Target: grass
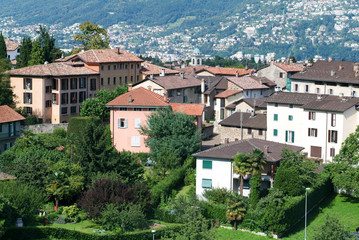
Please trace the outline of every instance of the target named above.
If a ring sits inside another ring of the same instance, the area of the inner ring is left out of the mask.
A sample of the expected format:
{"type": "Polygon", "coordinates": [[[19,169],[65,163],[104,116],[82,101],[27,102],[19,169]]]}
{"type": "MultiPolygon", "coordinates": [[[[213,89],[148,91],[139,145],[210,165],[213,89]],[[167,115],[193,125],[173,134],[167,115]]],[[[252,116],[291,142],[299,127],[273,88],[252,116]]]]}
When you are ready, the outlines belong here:
{"type": "MultiPolygon", "coordinates": [[[[350,232],[355,232],[355,230],[359,225],[358,218],[359,220],[359,199],[357,199],[345,196],[333,194],[321,203],[318,209],[314,210],[308,217],[307,232],[307,238],[312,240],[315,230],[324,224],[327,214],[337,217],[342,224],[349,228],[350,232]]],[[[291,230],[289,235],[282,239],[294,240],[299,239],[304,239],[304,219],[291,230]]],[[[310,199],[307,200],[310,201],[310,199]]]]}
{"type": "Polygon", "coordinates": [[[80,232],[89,233],[94,233],[92,232],[96,229],[102,229],[100,226],[93,222],[88,220],[87,220],[77,223],[73,223],[59,224],[55,223],[47,225],[50,227],[58,228],[62,228],[71,230],[75,230],[80,232]]]}
{"type": "Polygon", "coordinates": [[[263,240],[270,239],[272,238],[256,235],[251,233],[239,231],[235,231],[230,229],[221,228],[219,228],[215,230],[215,235],[216,239],[221,240],[235,240],[239,239],[258,240],[263,240]]]}

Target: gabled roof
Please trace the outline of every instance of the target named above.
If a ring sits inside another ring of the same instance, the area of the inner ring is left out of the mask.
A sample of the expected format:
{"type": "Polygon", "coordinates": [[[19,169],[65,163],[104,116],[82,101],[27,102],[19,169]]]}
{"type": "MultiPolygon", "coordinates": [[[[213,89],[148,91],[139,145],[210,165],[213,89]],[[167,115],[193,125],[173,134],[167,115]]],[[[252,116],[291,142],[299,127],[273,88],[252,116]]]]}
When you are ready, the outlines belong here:
{"type": "Polygon", "coordinates": [[[330,61],[332,62],[326,61],[321,60],[314,63],[311,67],[307,67],[305,71],[296,73],[290,77],[292,79],[305,80],[318,81],[329,82],[346,83],[359,84],[359,75],[354,70],[354,66],[359,63],[347,61],[330,61]]]}
{"type": "Polygon", "coordinates": [[[252,113],[242,112],[236,112],[222,121],[218,123],[223,126],[236,127],[241,127],[241,113],[242,115],[242,127],[245,128],[261,129],[266,130],[267,128],[267,115],[265,114],[256,114],[252,116],[252,113]]]}
{"type": "Polygon", "coordinates": [[[171,74],[177,74],[180,72],[175,70],[174,70],[159,66],[151,63],[147,61],[142,63],[141,64],[141,73],[145,75],[157,75],[161,74],[163,68],[165,71],[165,73],[166,75],[171,74]]]}
{"type": "Polygon", "coordinates": [[[195,104],[177,103],[170,103],[170,105],[173,111],[175,112],[184,113],[188,115],[197,116],[201,116],[204,110],[205,106],[204,104],[195,104]]]}
{"type": "Polygon", "coordinates": [[[197,71],[197,73],[204,71],[206,71],[211,73],[215,75],[228,76],[243,76],[255,72],[255,70],[253,69],[248,69],[232,68],[214,67],[207,67],[197,71]]]}
{"type": "Polygon", "coordinates": [[[229,97],[237,94],[243,92],[242,90],[235,90],[230,89],[226,90],[216,95],[215,98],[227,98],[229,97]]]}
{"type": "Polygon", "coordinates": [[[265,146],[268,146],[268,153],[264,155],[266,158],[266,162],[273,163],[282,160],[281,153],[283,148],[287,147],[295,152],[299,152],[305,148],[297,146],[292,145],[288,145],[270,141],[259,139],[252,138],[254,139],[249,139],[237,141],[222,145],[194,154],[192,155],[196,157],[225,159],[232,160],[235,155],[239,152],[247,154],[251,152],[257,148],[264,152],[265,146]]]}
{"type": "MultiPolygon", "coordinates": [[[[308,103],[317,99],[317,94],[302,93],[290,92],[275,92],[275,93],[268,97],[266,102],[269,103],[289,104],[298,105],[303,105],[308,103]]],[[[325,96],[327,95],[322,95],[325,96]]]]}
{"type": "Polygon", "coordinates": [[[70,76],[87,75],[99,75],[99,72],[96,71],[91,69],[84,66],[73,66],[70,64],[58,62],[57,63],[53,63],[38,65],[31,66],[12,70],[10,71],[10,75],[13,76],[29,76],[50,77],[70,76]]]}
{"type": "Polygon", "coordinates": [[[1,106],[0,107],[0,123],[5,123],[24,120],[26,119],[14,110],[8,106],[7,105],[3,105],[1,106]]]}
{"type": "Polygon", "coordinates": [[[206,89],[204,93],[205,94],[210,94],[215,90],[226,90],[228,87],[228,81],[226,77],[220,76],[200,76],[198,77],[201,81],[202,79],[205,81],[205,85],[206,89]]]}
{"type": "Polygon", "coordinates": [[[237,105],[238,105],[243,102],[247,103],[250,107],[257,109],[266,109],[267,107],[267,101],[266,103],[267,98],[243,98],[230,104],[225,107],[227,109],[235,109],[237,105]]]}
{"type": "Polygon", "coordinates": [[[19,44],[8,39],[5,39],[6,49],[8,51],[14,51],[19,48],[19,44]]]}
{"type": "Polygon", "coordinates": [[[70,61],[74,61],[81,60],[82,62],[89,63],[107,63],[128,62],[137,62],[139,63],[144,61],[123,49],[115,48],[117,49],[95,49],[82,52],[63,58],[58,59],[55,61],[59,62],[70,61]]]}
{"type": "Polygon", "coordinates": [[[188,67],[180,68],[178,67],[174,69],[180,72],[185,74],[186,76],[189,75],[193,76],[197,74],[196,73],[200,71],[206,67],[198,66],[186,66],[188,67]]]}
{"type": "MultiPolygon", "coordinates": [[[[244,77],[227,77],[227,79],[236,85],[244,90],[266,89],[270,89],[269,88],[267,85],[266,86],[262,80],[262,82],[258,80],[259,78],[252,76],[246,76],[244,77]]],[[[268,81],[270,81],[269,79],[268,81]]]]}
{"type": "Polygon", "coordinates": [[[282,69],[283,71],[288,72],[297,72],[304,71],[305,69],[305,68],[302,63],[289,63],[291,64],[285,63],[274,63],[272,64],[282,69]]]}
{"type": "Polygon", "coordinates": [[[134,107],[138,106],[159,107],[166,107],[170,105],[164,100],[164,97],[142,87],[140,87],[119,96],[105,105],[109,107],[113,106],[117,106],[134,107]]]}
{"type": "MultiPolygon", "coordinates": [[[[161,86],[165,89],[167,90],[185,88],[194,87],[198,87],[201,85],[201,81],[198,79],[194,77],[189,75],[181,77],[180,75],[169,75],[165,76],[156,76],[152,79],[147,80],[152,81],[157,84],[161,86]]],[[[135,84],[136,85],[140,83],[135,84]]],[[[140,82],[141,83],[144,81],[140,82]]]]}

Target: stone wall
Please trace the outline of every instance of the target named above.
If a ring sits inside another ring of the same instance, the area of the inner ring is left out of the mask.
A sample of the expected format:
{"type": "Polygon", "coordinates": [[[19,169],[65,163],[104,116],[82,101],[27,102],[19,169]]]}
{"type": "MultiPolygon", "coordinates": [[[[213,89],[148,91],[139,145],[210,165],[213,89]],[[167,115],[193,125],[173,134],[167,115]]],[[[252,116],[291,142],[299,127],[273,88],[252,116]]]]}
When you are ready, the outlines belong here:
{"type": "Polygon", "coordinates": [[[68,124],[68,123],[53,124],[47,123],[42,124],[30,125],[25,126],[21,126],[21,132],[23,132],[25,130],[30,130],[34,133],[36,134],[39,133],[51,133],[57,128],[61,128],[66,130],[67,132],[68,124]]]}
{"type": "MultiPolygon", "coordinates": [[[[225,139],[228,138],[229,142],[232,142],[237,140],[241,140],[241,129],[236,127],[228,127],[219,125],[218,127],[220,138],[221,145],[225,143],[225,139]]],[[[243,128],[243,139],[257,138],[261,139],[266,140],[266,130],[264,130],[262,131],[262,135],[259,135],[259,130],[257,129],[253,129],[251,130],[251,134],[248,134],[248,128],[243,128]]]]}

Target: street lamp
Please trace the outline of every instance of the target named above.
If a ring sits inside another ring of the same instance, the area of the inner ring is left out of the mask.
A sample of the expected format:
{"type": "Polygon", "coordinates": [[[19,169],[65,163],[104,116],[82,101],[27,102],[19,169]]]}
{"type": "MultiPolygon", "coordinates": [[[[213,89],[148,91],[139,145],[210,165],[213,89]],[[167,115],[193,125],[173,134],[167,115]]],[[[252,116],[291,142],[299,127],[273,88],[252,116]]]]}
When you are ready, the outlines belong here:
{"type": "Polygon", "coordinates": [[[306,189],[305,202],[305,240],[307,239],[306,229],[307,227],[307,200],[308,190],[310,190],[310,188],[306,188],[305,191],[306,189]]]}
{"type": "Polygon", "coordinates": [[[155,234],[156,230],[152,230],[153,236],[153,240],[155,240],[155,234]]]}

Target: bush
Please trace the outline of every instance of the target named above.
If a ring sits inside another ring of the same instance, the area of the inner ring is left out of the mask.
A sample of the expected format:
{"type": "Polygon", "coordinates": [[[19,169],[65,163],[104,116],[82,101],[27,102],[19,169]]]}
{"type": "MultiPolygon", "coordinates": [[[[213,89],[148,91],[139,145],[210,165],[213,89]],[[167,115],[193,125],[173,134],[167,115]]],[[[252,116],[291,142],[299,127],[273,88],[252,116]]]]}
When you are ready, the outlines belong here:
{"type": "Polygon", "coordinates": [[[261,174],[252,174],[250,181],[250,186],[251,190],[249,195],[249,199],[251,207],[254,208],[255,208],[260,199],[261,195],[261,189],[260,191],[261,185],[261,174]]]}
{"type": "Polygon", "coordinates": [[[226,204],[232,193],[233,192],[225,188],[214,188],[212,189],[206,189],[203,194],[204,197],[209,201],[216,203],[222,204],[226,204]]]}
{"type": "Polygon", "coordinates": [[[63,208],[62,215],[63,213],[66,217],[70,218],[74,218],[79,214],[80,210],[77,206],[76,203],[75,204],[68,207],[63,207],[63,208]]]}
{"type": "Polygon", "coordinates": [[[203,214],[206,219],[214,220],[219,219],[220,222],[222,223],[226,223],[227,221],[226,215],[227,205],[210,202],[203,201],[200,203],[203,214]]]}
{"type": "Polygon", "coordinates": [[[34,125],[38,123],[36,116],[32,115],[28,116],[27,116],[24,121],[23,120],[24,125],[34,125]]]}
{"type": "Polygon", "coordinates": [[[299,173],[295,166],[291,166],[283,165],[278,168],[275,179],[274,184],[274,188],[280,190],[278,191],[282,191],[285,195],[294,196],[300,195],[303,192],[304,188],[302,182],[298,179],[299,173]]]}
{"type": "Polygon", "coordinates": [[[355,238],[350,238],[350,233],[349,229],[344,226],[339,222],[338,218],[327,215],[325,219],[325,223],[315,231],[315,233],[313,237],[314,240],[344,240],[353,239],[355,238]]]}
{"type": "Polygon", "coordinates": [[[87,124],[92,120],[95,120],[96,124],[102,124],[102,122],[99,118],[91,117],[73,117],[71,118],[70,118],[68,126],[68,134],[80,135],[84,129],[86,129],[87,124]]]}

